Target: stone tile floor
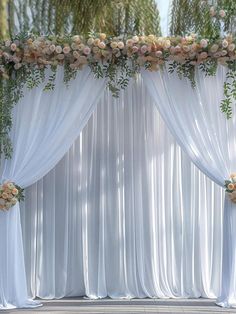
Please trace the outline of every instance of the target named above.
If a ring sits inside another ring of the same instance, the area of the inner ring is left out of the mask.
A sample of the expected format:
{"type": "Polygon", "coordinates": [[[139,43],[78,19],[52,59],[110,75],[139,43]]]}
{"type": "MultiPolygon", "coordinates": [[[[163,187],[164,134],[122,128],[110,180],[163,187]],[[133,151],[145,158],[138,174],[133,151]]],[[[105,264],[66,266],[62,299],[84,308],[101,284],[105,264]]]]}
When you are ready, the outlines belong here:
{"type": "Polygon", "coordinates": [[[66,298],[58,300],[42,300],[43,306],[35,309],[6,310],[1,313],[38,314],[63,314],[67,313],[72,314],[78,313],[95,314],[114,314],[127,314],[125,313],[140,314],[156,313],[160,314],[177,313],[190,314],[199,313],[204,314],[219,313],[236,314],[236,309],[223,309],[215,305],[214,300],[204,299],[151,299],[114,300],[114,299],[91,300],[80,298],[66,298]]]}

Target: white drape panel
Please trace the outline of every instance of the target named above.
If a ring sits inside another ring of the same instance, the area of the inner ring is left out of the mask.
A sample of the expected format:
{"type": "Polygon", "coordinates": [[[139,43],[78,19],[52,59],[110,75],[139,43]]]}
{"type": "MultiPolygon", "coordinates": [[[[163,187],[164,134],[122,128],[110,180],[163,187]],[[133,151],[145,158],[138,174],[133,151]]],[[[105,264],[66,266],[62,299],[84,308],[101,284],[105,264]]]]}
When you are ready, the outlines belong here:
{"type": "Polygon", "coordinates": [[[60,298],[64,296],[77,296],[85,295],[91,298],[100,298],[108,296],[115,298],[142,297],[215,297],[219,295],[221,276],[222,244],[222,220],[223,190],[202,174],[191,163],[172,137],[164,124],[147,92],[139,82],[132,82],[126,91],[117,100],[106,92],[89,122],[71,149],[55,168],[41,180],[26,190],[26,201],[21,210],[28,286],[30,295],[45,298],[60,298]]]}
{"type": "MultiPolygon", "coordinates": [[[[63,82],[63,69],[58,70],[55,83],[56,87],[53,91],[47,92],[43,92],[43,86],[30,90],[24,89],[24,97],[16,106],[13,113],[13,117],[14,121],[11,136],[14,149],[12,159],[5,162],[1,176],[1,180],[8,179],[13,181],[25,188],[42,177],[59,161],[69,148],[77,137],[79,133],[88,120],[95,106],[96,102],[104,89],[105,85],[105,79],[96,80],[88,68],[87,68],[77,74],[76,80],[71,81],[68,89],[63,82]]],[[[28,300],[24,265],[19,205],[17,205],[8,212],[0,212],[0,246],[1,250],[0,261],[0,307],[6,308],[11,307],[29,307],[37,304],[32,301],[28,300]]]]}
{"type": "MultiPolygon", "coordinates": [[[[225,78],[227,69],[219,65],[216,76],[211,77],[207,77],[201,72],[197,70],[196,77],[196,89],[191,88],[190,83],[186,78],[179,80],[177,74],[169,74],[167,70],[156,73],[151,73],[147,71],[142,73],[144,81],[156,103],[159,110],[166,123],[181,146],[196,165],[206,174],[217,183],[222,186],[224,185],[224,180],[228,178],[231,172],[235,172],[236,162],[236,142],[235,138],[236,130],[236,120],[235,113],[231,120],[227,121],[225,117],[219,110],[220,102],[223,98],[223,85],[225,78]]],[[[236,270],[236,247],[235,243],[236,217],[236,207],[226,198],[224,213],[225,218],[224,221],[224,258],[222,276],[222,292],[218,302],[221,306],[236,306],[236,277],[234,274],[236,270]]]]}

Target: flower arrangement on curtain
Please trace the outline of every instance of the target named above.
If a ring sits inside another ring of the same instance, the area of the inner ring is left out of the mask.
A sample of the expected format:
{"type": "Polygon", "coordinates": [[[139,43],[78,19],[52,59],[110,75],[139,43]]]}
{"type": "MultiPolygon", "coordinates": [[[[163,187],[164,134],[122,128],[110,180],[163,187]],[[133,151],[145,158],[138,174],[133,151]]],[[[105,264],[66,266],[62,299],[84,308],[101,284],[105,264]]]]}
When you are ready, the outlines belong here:
{"type": "Polygon", "coordinates": [[[224,86],[224,98],[221,103],[221,109],[229,119],[232,114],[232,102],[236,95],[236,67],[235,38],[229,35],[224,38],[216,40],[198,37],[194,34],[184,37],[157,37],[153,35],[143,36],[134,36],[125,40],[120,37],[107,38],[106,34],[103,33],[86,38],[78,35],[70,36],[42,36],[38,37],[31,34],[25,35],[19,35],[13,40],[6,40],[0,44],[0,108],[2,115],[0,126],[1,137],[0,142],[0,154],[4,154],[6,158],[10,158],[12,153],[12,147],[9,135],[12,123],[11,118],[12,109],[22,96],[22,90],[25,85],[29,88],[37,87],[41,82],[45,83],[44,90],[48,91],[54,89],[57,66],[64,66],[64,83],[68,83],[84,65],[88,65],[94,74],[96,78],[107,77],[107,84],[114,96],[118,97],[119,90],[127,87],[129,79],[139,72],[142,67],[154,72],[167,65],[170,73],[177,72],[179,77],[186,77],[190,80],[193,87],[195,86],[194,72],[197,67],[207,75],[215,75],[218,63],[228,67],[228,72],[224,86]],[[53,73],[46,78],[45,71],[49,66],[53,73]]]}
{"type": "Polygon", "coordinates": [[[24,189],[12,182],[4,182],[4,183],[0,185],[0,210],[8,210],[15,205],[19,200],[19,202],[24,200],[24,195],[23,193],[24,189]]]}

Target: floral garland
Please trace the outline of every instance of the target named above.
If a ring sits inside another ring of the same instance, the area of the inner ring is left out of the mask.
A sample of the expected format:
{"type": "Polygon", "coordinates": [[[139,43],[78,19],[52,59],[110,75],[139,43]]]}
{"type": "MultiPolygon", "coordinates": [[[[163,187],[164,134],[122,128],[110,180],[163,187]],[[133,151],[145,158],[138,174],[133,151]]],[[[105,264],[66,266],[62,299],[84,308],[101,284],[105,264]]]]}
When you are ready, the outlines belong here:
{"type": "Polygon", "coordinates": [[[24,192],[24,190],[14,183],[9,181],[7,181],[0,185],[0,210],[6,211],[7,210],[8,210],[15,205],[19,200],[19,202],[24,200],[23,190],[24,192]]]}
{"type": "Polygon", "coordinates": [[[232,103],[236,96],[236,40],[230,35],[218,40],[200,38],[193,34],[185,37],[157,37],[153,35],[143,36],[135,36],[125,39],[120,37],[110,38],[103,34],[91,35],[88,39],[78,35],[61,37],[55,36],[35,36],[31,34],[19,34],[15,39],[5,41],[0,43],[0,152],[7,158],[11,157],[12,149],[8,133],[11,128],[11,112],[13,107],[22,95],[22,89],[25,84],[30,88],[38,86],[41,82],[45,82],[45,90],[50,90],[54,88],[57,66],[64,66],[64,80],[66,84],[75,76],[77,71],[87,65],[91,68],[97,78],[104,76],[108,78],[108,86],[114,96],[118,97],[119,91],[127,86],[129,79],[137,73],[142,66],[151,71],[157,71],[166,64],[170,73],[177,71],[179,77],[188,77],[194,87],[194,71],[197,66],[207,75],[215,75],[218,63],[229,67],[224,89],[225,98],[221,102],[221,109],[229,119],[232,114],[232,103]],[[47,67],[51,67],[52,74],[46,83],[44,71],[47,67]]]}
{"type": "Polygon", "coordinates": [[[236,173],[232,173],[230,176],[230,180],[225,180],[225,185],[224,185],[226,189],[226,193],[227,192],[230,199],[233,203],[236,203],[236,173]]]}

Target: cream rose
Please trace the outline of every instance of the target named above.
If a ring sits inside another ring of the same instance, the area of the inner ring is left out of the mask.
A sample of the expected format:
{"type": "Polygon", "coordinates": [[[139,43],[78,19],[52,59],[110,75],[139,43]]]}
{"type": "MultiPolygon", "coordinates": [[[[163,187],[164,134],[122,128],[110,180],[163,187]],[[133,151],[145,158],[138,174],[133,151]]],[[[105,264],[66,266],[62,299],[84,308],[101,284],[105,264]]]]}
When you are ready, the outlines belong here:
{"type": "Polygon", "coordinates": [[[123,49],[124,47],[124,43],[121,41],[120,40],[117,44],[117,46],[119,49],[123,49]]]}
{"type": "Polygon", "coordinates": [[[229,47],[228,46],[228,42],[225,38],[222,42],[222,46],[225,48],[229,47]]]}
{"type": "Polygon", "coordinates": [[[98,45],[99,48],[101,49],[105,49],[106,45],[104,42],[100,42],[98,45]]]}
{"type": "Polygon", "coordinates": [[[62,47],[60,46],[56,46],[55,50],[56,52],[56,53],[60,54],[62,51],[62,47]]]}
{"type": "Polygon", "coordinates": [[[112,49],[117,48],[118,47],[118,43],[114,41],[115,42],[111,42],[110,45],[112,49]]]}
{"type": "Polygon", "coordinates": [[[94,41],[94,39],[93,38],[89,38],[87,42],[88,45],[93,45],[94,41]]]}

